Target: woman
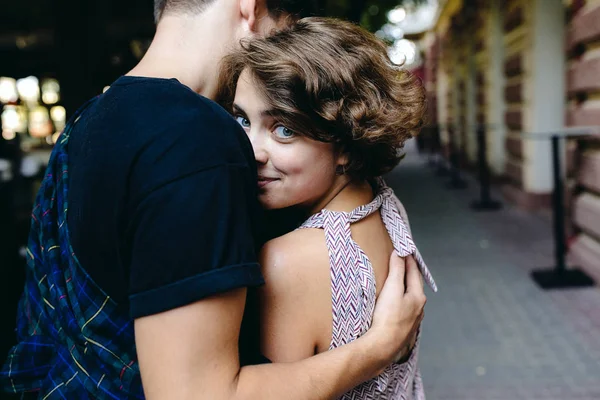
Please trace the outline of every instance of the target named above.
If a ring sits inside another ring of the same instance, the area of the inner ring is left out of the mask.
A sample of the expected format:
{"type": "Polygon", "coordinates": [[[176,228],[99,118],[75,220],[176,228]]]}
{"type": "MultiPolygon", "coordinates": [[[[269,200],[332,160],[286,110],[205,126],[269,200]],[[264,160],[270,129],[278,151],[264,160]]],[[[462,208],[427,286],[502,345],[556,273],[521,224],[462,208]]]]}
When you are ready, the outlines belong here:
{"type": "MultiPolygon", "coordinates": [[[[400,160],[399,149],[421,127],[425,106],[423,90],[417,79],[393,66],[387,55],[385,45],[371,34],[350,23],[325,18],[308,18],[272,36],[243,43],[242,50],[229,57],[224,64],[223,89],[224,103],[248,134],[253,146],[257,163],[261,203],[268,210],[292,209],[301,213],[305,221],[296,229],[266,243],[260,257],[266,282],[259,295],[261,314],[261,350],[273,362],[296,361],[350,342],[366,332],[370,325],[376,298],[387,275],[389,256],[394,249],[402,256],[414,255],[428,284],[437,289],[410,236],[400,203],[379,177],[393,168],[400,160]]],[[[417,367],[418,347],[406,362],[390,365],[379,377],[356,388],[343,397],[349,399],[423,399],[425,394],[417,367]]]]}

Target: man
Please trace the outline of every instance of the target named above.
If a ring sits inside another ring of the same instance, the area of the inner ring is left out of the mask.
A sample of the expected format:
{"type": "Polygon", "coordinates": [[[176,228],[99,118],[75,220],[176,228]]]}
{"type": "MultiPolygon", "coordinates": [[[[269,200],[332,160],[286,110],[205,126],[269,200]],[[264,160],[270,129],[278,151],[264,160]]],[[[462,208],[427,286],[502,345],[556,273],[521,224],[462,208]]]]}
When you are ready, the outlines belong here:
{"type": "Polygon", "coordinates": [[[418,270],[412,259],[405,263],[392,256],[389,277],[381,293],[371,330],[353,343],[297,363],[240,367],[238,342],[247,288],[263,284],[255,252],[258,222],[257,183],[255,164],[250,144],[236,122],[211,100],[216,94],[220,60],[246,36],[266,33],[301,12],[306,0],[160,0],[155,2],[158,25],[155,37],[143,60],[128,74],[114,82],[110,89],[79,111],[59,139],[34,209],[26,289],[20,306],[19,343],[10,353],[3,371],[4,387],[12,392],[33,391],[43,398],[254,399],[329,399],[378,374],[385,366],[408,353],[421,318],[425,300],[418,270]]]}

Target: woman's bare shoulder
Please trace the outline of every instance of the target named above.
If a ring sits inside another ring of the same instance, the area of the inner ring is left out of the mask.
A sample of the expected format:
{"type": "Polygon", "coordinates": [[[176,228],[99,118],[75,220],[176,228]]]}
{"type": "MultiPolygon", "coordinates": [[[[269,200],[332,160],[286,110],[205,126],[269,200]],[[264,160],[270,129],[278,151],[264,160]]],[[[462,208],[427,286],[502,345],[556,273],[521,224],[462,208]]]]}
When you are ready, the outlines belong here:
{"type": "Polygon", "coordinates": [[[267,242],[261,250],[260,261],[267,285],[287,283],[297,285],[305,282],[309,282],[318,277],[323,275],[323,269],[329,274],[328,268],[323,268],[329,265],[329,257],[323,229],[299,229],[267,242]]]}
{"type": "Polygon", "coordinates": [[[318,229],[300,229],[270,241],[263,247],[260,258],[265,284],[259,291],[261,302],[261,328],[264,333],[262,344],[262,352],[272,360],[280,362],[296,361],[313,355],[315,349],[326,350],[331,342],[331,301],[329,257],[323,231],[318,229]]]}

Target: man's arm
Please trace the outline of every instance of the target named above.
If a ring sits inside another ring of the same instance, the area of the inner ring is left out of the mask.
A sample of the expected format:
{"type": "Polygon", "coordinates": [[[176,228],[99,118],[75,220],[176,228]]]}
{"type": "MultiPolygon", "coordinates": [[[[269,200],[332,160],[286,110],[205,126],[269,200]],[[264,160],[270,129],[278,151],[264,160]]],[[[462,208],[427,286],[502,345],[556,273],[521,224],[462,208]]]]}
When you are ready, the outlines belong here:
{"type": "Polygon", "coordinates": [[[145,394],[148,399],[209,399],[213,400],[248,399],[331,399],[339,396],[353,387],[375,376],[390,363],[406,344],[412,341],[422,317],[425,298],[417,267],[411,259],[406,263],[392,255],[389,275],[380,295],[376,308],[372,327],[364,336],[349,344],[304,360],[292,363],[250,366],[239,369],[238,340],[245,300],[245,288],[208,298],[186,306],[162,313],[137,319],[135,323],[136,343],[145,394]],[[406,269],[406,291],[404,286],[406,269]]]}

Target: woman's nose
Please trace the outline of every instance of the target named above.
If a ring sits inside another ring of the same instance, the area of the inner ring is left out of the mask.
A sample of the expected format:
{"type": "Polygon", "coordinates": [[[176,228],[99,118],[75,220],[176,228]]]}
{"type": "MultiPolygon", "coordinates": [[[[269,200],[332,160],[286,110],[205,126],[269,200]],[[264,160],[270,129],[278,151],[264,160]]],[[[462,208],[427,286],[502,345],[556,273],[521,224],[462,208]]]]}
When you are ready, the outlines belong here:
{"type": "Polygon", "coordinates": [[[257,134],[250,134],[249,136],[253,149],[255,157],[256,162],[260,164],[265,164],[268,159],[268,154],[266,150],[264,140],[257,134]]]}

